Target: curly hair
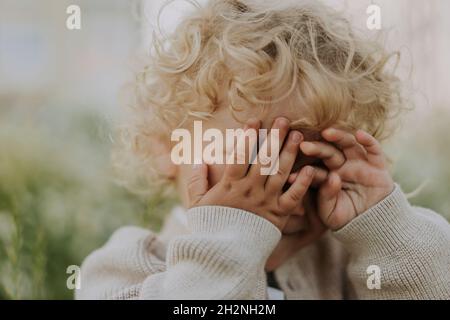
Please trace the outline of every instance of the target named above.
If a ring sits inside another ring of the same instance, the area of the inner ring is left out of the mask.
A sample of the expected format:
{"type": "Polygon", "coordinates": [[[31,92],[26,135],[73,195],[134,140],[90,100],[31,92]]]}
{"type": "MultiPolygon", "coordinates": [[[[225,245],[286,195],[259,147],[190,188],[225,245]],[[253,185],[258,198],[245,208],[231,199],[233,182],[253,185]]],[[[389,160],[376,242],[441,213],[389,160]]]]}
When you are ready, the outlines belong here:
{"type": "Polygon", "coordinates": [[[171,131],[196,119],[210,119],[219,106],[224,91],[227,95],[227,106],[235,118],[239,120],[240,111],[250,109],[263,112],[273,105],[295,94],[308,112],[292,122],[293,127],[317,132],[333,124],[350,129],[362,128],[381,140],[392,134],[387,124],[403,107],[399,79],[394,75],[395,69],[388,63],[391,57],[399,58],[399,53],[388,53],[378,42],[356,35],[349,22],[341,13],[316,1],[304,1],[281,8],[258,5],[254,0],[210,0],[204,7],[197,6],[195,12],[184,18],[172,34],[164,37],[154,34],[152,46],[148,61],[138,73],[133,85],[134,95],[131,116],[124,125],[114,160],[117,165],[122,168],[127,181],[133,180],[146,190],[152,185],[167,182],[167,177],[155,170],[151,160],[157,155],[155,141],[169,141],[171,131]]]}

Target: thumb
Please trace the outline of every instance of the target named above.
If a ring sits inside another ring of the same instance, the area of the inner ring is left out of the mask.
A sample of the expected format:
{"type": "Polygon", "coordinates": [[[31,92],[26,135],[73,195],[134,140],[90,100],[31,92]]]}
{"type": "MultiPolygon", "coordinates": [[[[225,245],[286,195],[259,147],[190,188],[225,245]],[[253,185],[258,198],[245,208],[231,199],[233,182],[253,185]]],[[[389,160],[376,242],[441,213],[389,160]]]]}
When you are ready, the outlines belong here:
{"type": "Polygon", "coordinates": [[[193,165],[190,177],[189,178],[187,186],[188,191],[189,205],[191,207],[197,204],[206,193],[208,190],[208,181],[207,177],[208,173],[208,168],[206,164],[197,164],[193,165]]]}

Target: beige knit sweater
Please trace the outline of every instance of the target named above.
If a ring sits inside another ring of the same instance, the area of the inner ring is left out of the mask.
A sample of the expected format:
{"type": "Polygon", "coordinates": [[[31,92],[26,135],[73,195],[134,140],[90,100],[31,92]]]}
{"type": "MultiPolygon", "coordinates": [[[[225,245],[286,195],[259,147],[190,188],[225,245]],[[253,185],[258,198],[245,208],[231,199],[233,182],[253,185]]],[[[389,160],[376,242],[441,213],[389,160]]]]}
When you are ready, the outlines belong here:
{"type": "MultiPolygon", "coordinates": [[[[125,227],[118,230],[104,246],[91,254],[83,263],[81,275],[81,289],[76,292],[77,299],[267,299],[267,288],[264,264],[281,237],[277,228],[264,219],[245,211],[224,207],[210,206],[191,209],[187,212],[188,229],[184,228],[170,219],[161,235],[136,227],[125,227]]],[[[392,194],[337,232],[326,234],[317,242],[302,249],[275,272],[275,277],[287,299],[450,299],[450,226],[442,217],[426,209],[411,207],[400,188],[396,186],[392,194]],[[381,289],[369,289],[367,284],[369,276],[367,269],[372,265],[379,267],[381,289]]]]}

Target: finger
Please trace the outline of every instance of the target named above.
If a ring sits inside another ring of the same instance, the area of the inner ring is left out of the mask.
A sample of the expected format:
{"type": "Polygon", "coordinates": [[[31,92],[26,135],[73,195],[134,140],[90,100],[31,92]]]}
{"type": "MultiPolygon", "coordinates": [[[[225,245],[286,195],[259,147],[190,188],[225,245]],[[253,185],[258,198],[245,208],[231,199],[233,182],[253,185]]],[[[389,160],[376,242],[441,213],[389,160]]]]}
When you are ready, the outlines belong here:
{"type": "Polygon", "coordinates": [[[260,121],[256,119],[250,119],[245,125],[243,133],[237,139],[236,144],[229,154],[227,156],[227,164],[225,168],[224,174],[224,178],[228,178],[232,180],[240,179],[245,176],[247,172],[250,165],[252,153],[256,149],[257,143],[257,133],[260,125],[260,121]]]}
{"type": "Polygon", "coordinates": [[[277,172],[277,167],[279,164],[279,155],[281,148],[289,130],[289,120],[285,118],[281,117],[275,120],[267,137],[260,147],[256,163],[251,165],[248,176],[256,181],[265,182],[268,176],[277,172]]]}
{"type": "Polygon", "coordinates": [[[356,140],[354,136],[350,133],[347,132],[340,129],[332,128],[327,128],[329,129],[325,129],[322,133],[323,138],[328,141],[331,142],[335,143],[337,145],[342,149],[350,148],[355,146],[356,144],[356,140]]]}
{"type": "Polygon", "coordinates": [[[383,175],[380,176],[380,171],[376,169],[371,168],[371,165],[368,165],[367,162],[361,161],[355,161],[351,165],[343,167],[336,171],[342,181],[366,186],[371,185],[376,185],[383,182],[381,181],[386,177],[383,175]]]}
{"type": "Polygon", "coordinates": [[[380,144],[379,143],[373,136],[366,132],[362,130],[358,130],[356,134],[357,141],[362,145],[363,145],[367,152],[372,154],[375,155],[381,155],[383,152],[380,144]]]}
{"type": "Polygon", "coordinates": [[[197,204],[206,193],[208,190],[208,181],[207,177],[208,173],[208,168],[206,164],[197,164],[192,167],[191,176],[190,174],[187,185],[189,205],[191,207],[197,204]]]}
{"type": "MultiPolygon", "coordinates": [[[[328,176],[328,171],[318,167],[313,167],[314,169],[314,175],[313,180],[311,184],[313,186],[318,186],[326,181],[328,176]]],[[[300,172],[293,172],[295,173],[291,173],[288,179],[288,183],[292,184],[293,183],[294,183],[299,173],[300,172]]]]}
{"type": "Polygon", "coordinates": [[[326,231],[326,227],[320,218],[316,210],[307,210],[306,215],[308,219],[309,224],[309,228],[311,235],[315,235],[318,236],[322,234],[326,231]]]}
{"type": "Polygon", "coordinates": [[[308,156],[315,157],[321,159],[328,169],[332,170],[340,168],[345,162],[345,157],[343,153],[338,149],[331,144],[327,143],[319,142],[305,142],[300,143],[300,148],[303,153],[308,156]]]}
{"type": "Polygon", "coordinates": [[[339,175],[334,172],[330,172],[329,176],[326,182],[320,187],[318,197],[318,204],[320,216],[323,222],[326,223],[333,212],[336,206],[338,195],[341,189],[342,185],[341,179],[340,179],[339,175]]]}
{"type": "Polygon", "coordinates": [[[310,166],[304,166],[301,170],[294,183],[290,186],[288,190],[280,196],[279,202],[282,209],[288,211],[296,207],[302,200],[305,194],[310,186],[314,176],[314,168],[310,166]]]}
{"type": "Polygon", "coordinates": [[[384,165],[384,156],[382,148],[379,142],[373,136],[366,132],[362,130],[358,130],[356,134],[356,138],[359,143],[364,147],[367,152],[369,161],[373,162],[374,163],[384,165]]]}
{"type": "Polygon", "coordinates": [[[353,159],[366,158],[366,152],[364,148],[359,144],[353,134],[340,129],[334,128],[327,128],[322,133],[322,137],[327,141],[335,144],[339,148],[343,151],[345,156],[347,160],[353,159]]]}
{"type": "Polygon", "coordinates": [[[270,191],[277,192],[281,191],[288,178],[296,159],[299,148],[299,143],[303,140],[303,136],[300,132],[296,131],[291,131],[283,148],[279,157],[279,167],[277,173],[268,177],[266,184],[266,189],[270,191]]]}

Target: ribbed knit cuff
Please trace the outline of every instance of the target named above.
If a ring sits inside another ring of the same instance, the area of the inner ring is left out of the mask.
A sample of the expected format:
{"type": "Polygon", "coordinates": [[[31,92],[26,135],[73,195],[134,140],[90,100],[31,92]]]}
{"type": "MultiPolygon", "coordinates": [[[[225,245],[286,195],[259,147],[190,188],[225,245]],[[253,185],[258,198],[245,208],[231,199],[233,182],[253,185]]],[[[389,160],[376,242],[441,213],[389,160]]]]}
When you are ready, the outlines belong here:
{"type": "Polygon", "coordinates": [[[281,232],[269,221],[250,212],[243,210],[228,207],[218,206],[203,206],[190,209],[187,213],[189,229],[197,233],[211,233],[209,234],[223,233],[232,234],[259,247],[274,248],[277,244],[281,237],[281,232]]]}
{"type": "Polygon", "coordinates": [[[187,214],[188,220],[188,225],[191,230],[195,232],[200,232],[213,233],[232,227],[235,231],[246,235],[257,236],[261,234],[272,236],[274,240],[278,241],[281,234],[279,230],[269,221],[253,213],[244,210],[220,206],[203,206],[190,209],[187,214]]]}
{"type": "Polygon", "coordinates": [[[281,232],[269,221],[252,213],[243,210],[218,206],[203,206],[189,209],[187,213],[188,226],[192,234],[177,238],[170,246],[169,264],[175,263],[180,260],[193,259],[204,264],[213,265],[219,269],[226,268],[229,263],[239,264],[245,270],[249,271],[255,268],[263,268],[265,262],[278,243],[281,237],[281,232]]]}
{"type": "Polygon", "coordinates": [[[335,237],[342,242],[349,251],[353,252],[368,251],[369,254],[380,256],[388,255],[414,237],[418,230],[415,214],[400,187],[396,184],[393,192],[380,202],[362,214],[355,218],[340,230],[334,232],[335,237]]]}

